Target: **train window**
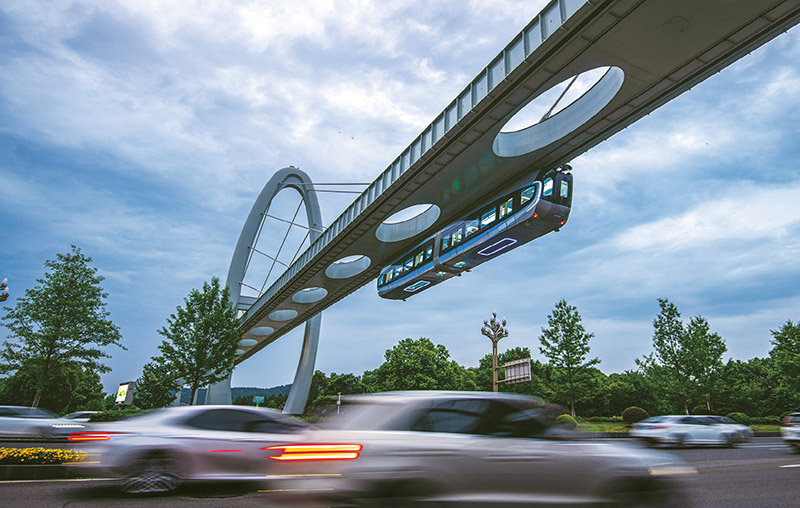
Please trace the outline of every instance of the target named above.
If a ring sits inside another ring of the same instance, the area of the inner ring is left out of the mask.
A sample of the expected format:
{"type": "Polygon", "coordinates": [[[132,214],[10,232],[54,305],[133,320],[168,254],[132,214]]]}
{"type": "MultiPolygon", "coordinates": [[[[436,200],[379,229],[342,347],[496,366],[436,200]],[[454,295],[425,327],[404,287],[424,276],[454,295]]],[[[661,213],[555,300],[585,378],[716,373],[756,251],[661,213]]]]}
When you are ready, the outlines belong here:
{"type": "Polygon", "coordinates": [[[414,261],[414,266],[418,266],[422,264],[424,260],[424,251],[421,251],[415,256],[414,261]]]}
{"type": "Polygon", "coordinates": [[[441,250],[444,251],[448,249],[449,248],[450,238],[449,233],[448,233],[444,235],[443,234],[442,239],[441,250]]]}
{"type": "Polygon", "coordinates": [[[397,266],[396,266],[394,271],[395,275],[395,277],[399,277],[405,272],[405,268],[403,265],[399,265],[397,266]]]}
{"type": "Polygon", "coordinates": [[[510,198],[506,201],[501,203],[499,207],[499,217],[501,219],[507,215],[511,215],[513,208],[513,198],[510,198]]]}
{"type": "Polygon", "coordinates": [[[560,197],[565,198],[569,197],[569,184],[567,180],[563,180],[561,181],[560,192],[560,197]]]}
{"type": "Polygon", "coordinates": [[[495,221],[496,217],[496,211],[494,207],[488,211],[483,212],[481,215],[481,222],[480,227],[483,228],[487,227],[495,221]]]}
{"type": "Polygon", "coordinates": [[[521,192],[521,199],[520,201],[522,207],[528,202],[534,198],[536,186],[535,185],[524,189],[521,192]]]}
{"type": "Polygon", "coordinates": [[[549,177],[544,180],[543,191],[542,195],[545,196],[552,196],[553,190],[553,181],[552,177],[549,177]]]}
{"type": "Polygon", "coordinates": [[[475,219],[471,219],[467,221],[466,226],[466,236],[468,237],[477,232],[479,228],[478,224],[478,220],[476,217],[475,219]]]}
{"type": "Polygon", "coordinates": [[[383,274],[379,275],[378,284],[379,287],[384,285],[385,283],[385,275],[383,274]]]}
{"type": "Polygon", "coordinates": [[[426,261],[431,259],[432,258],[433,250],[433,244],[429,244],[426,249],[425,254],[425,259],[426,261]]]}
{"type": "Polygon", "coordinates": [[[404,265],[404,271],[409,271],[413,268],[414,264],[414,259],[413,257],[408,259],[403,263],[404,265]]]}
{"type": "Polygon", "coordinates": [[[459,243],[460,243],[463,237],[463,230],[460,227],[451,234],[451,246],[454,247],[459,243]]]}
{"type": "Polygon", "coordinates": [[[385,274],[385,283],[387,284],[392,281],[394,273],[394,270],[390,271],[385,274]]]}

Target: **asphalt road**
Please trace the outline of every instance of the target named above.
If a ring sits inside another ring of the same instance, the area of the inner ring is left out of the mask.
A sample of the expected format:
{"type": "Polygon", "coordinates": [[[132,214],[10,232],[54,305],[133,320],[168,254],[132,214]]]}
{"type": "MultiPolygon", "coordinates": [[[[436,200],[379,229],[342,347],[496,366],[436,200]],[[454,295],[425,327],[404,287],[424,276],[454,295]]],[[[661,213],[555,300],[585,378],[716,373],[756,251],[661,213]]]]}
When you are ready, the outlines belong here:
{"type": "MultiPolygon", "coordinates": [[[[694,508],[775,508],[800,506],[800,455],[794,453],[777,438],[757,438],[752,442],[733,448],[704,447],[669,450],[697,468],[696,486],[691,493],[694,508]]],[[[282,506],[274,493],[266,491],[264,485],[253,484],[233,486],[219,485],[187,486],[172,494],[146,497],[125,495],[116,490],[112,482],[104,480],[64,480],[54,481],[0,482],[0,506],[29,508],[121,506],[220,507],[244,508],[253,506],[264,507],[282,506]]]]}

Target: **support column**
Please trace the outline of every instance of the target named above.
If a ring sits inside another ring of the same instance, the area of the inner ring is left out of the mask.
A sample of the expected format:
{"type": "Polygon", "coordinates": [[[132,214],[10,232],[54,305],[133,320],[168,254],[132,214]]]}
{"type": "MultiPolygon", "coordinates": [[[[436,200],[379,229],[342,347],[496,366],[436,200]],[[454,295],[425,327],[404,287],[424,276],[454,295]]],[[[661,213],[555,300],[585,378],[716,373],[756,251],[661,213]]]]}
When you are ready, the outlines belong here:
{"type": "Polygon", "coordinates": [[[321,326],[321,320],[322,314],[320,313],[308,320],[305,325],[305,329],[304,340],[300,358],[294,380],[285,406],[283,410],[283,414],[299,415],[303,413],[306,405],[313,376],[321,326]]]}
{"type": "Polygon", "coordinates": [[[227,378],[215,384],[209,386],[206,393],[204,404],[207,405],[228,405],[232,404],[231,383],[231,379],[232,373],[227,378]]]}

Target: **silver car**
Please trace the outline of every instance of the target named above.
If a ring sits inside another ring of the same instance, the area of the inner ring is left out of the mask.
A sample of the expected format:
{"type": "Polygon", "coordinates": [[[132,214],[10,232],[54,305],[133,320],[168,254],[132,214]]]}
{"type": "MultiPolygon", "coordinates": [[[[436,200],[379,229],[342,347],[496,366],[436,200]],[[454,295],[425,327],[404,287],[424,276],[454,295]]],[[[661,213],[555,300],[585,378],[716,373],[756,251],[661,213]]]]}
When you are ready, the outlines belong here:
{"type": "Polygon", "coordinates": [[[244,481],[262,480],[275,464],[266,457],[273,452],[264,449],[294,439],[294,435],[308,427],[306,423],[284,415],[275,410],[244,406],[185,406],[157,410],[146,414],[111,423],[92,424],[88,430],[72,433],[68,440],[85,445],[83,449],[93,456],[92,464],[85,465],[86,473],[119,478],[121,490],[130,493],[166,492],[177,488],[182,482],[199,480],[244,481]]]}
{"type": "Polygon", "coordinates": [[[667,415],[649,418],[631,426],[630,436],[644,440],[652,444],[664,444],[676,446],[699,445],[713,445],[734,446],[739,443],[751,439],[753,435],[751,429],[744,430],[742,426],[721,417],[700,415],[667,415]]]}
{"type": "Polygon", "coordinates": [[[330,428],[322,428],[304,433],[296,442],[270,447],[271,459],[280,465],[273,474],[275,492],[289,492],[307,502],[309,496],[330,505],[389,506],[424,505],[477,506],[686,506],[685,481],[696,471],[670,454],[627,443],[585,440],[551,427],[548,407],[537,399],[518,395],[478,392],[402,392],[351,397],[343,407],[344,416],[330,428]]]}
{"type": "Polygon", "coordinates": [[[65,438],[70,432],[84,428],[84,425],[78,422],[57,417],[56,415],[44,409],[21,406],[0,406],[0,436],[7,438],[17,438],[41,440],[65,438]]]}
{"type": "Polygon", "coordinates": [[[781,432],[783,440],[786,444],[793,448],[794,451],[800,453],[800,413],[792,413],[785,416],[784,417],[781,422],[781,432]]]}

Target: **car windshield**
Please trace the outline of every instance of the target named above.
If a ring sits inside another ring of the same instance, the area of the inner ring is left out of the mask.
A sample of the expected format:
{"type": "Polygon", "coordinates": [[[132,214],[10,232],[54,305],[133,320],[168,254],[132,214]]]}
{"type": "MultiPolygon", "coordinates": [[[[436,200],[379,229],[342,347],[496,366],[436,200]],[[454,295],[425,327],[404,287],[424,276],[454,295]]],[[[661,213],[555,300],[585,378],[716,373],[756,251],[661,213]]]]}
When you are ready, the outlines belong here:
{"type": "Polygon", "coordinates": [[[30,418],[57,418],[57,415],[46,410],[39,408],[20,408],[16,410],[21,417],[30,418]]]}
{"type": "Polygon", "coordinates": [[[652,423],[656,423],[664,421],[667,418],[663,416],[658,416],[649,418],[646,419],[641,421],[640,423],[646,423],[644,424],[652,423]]]}

